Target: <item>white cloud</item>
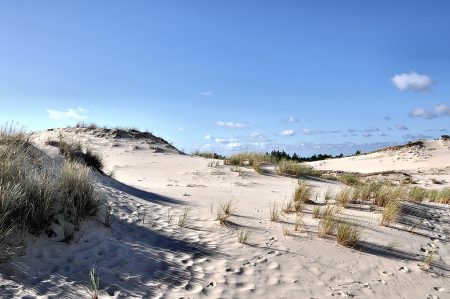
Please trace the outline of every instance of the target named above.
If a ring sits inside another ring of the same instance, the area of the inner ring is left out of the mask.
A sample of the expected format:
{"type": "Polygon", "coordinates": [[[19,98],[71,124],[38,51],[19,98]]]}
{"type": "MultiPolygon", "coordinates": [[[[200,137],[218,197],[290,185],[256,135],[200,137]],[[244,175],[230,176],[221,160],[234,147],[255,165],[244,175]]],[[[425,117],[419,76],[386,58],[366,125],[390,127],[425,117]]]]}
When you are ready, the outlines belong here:
{"type": "Polygon", "coordinates": [[[199,94],[202,96],[211,96],[213,93],[213,91],[212,91],[206,90],[208,91],[201,91],[199,94]]]}
{"type": "Polygon", "coordinates": [[[444,104],[439,104],[434,107],[435,111],[438,116],[450,116],[450,107],[448,105],[444,104]]]}
{"type": "Polygon", "coordinates": [[[291,116],[288,117],[287,120],[288,123],[297,123],[299,122],[298,118],[295,117],[291,115],[291,116]]]}
{"type": "Polygon", "coordinates": [[[362,135],[362,136],[367,137],[371,137],[372,135],[372,134],[368,132],[364,132],[362,135]]]}
{"type": "Polygon", "coordinates": [[[409,115],[411,117],[418,118],[431,119],[439,117],[443,117],[450,116],[450,106],[449,106],[445,104],[438,104],[440,105],[435,105],[433,110],[434,111],[421,108],[418,108],[411,111],[409,115]]]}
{"type": "Polygon", "coordinates": [[[284,136],[294,136],[296,134],[294,130],[290,129],[286,130],[284,130],[279,133],[279,135],[284,136]]]}
{"type": "Polygon", "coordinates": [[[231,122],[217,121],[216,124],[219,127],[224,128],[237,129],[246,128],[250,126],[248,124],[231,122]]]}
{"type": "Polygon", "coordinates": [[[391,82],[400,90],[408,90],[408,89],[416,91],[424,91],[428,89],[432,86],[433,82],[432,78],[426,75],[422,75],[414,72],[407,73],[403,73],[399,75],[395,75],[395,76],[391,78],[391,82]]]}
{"type": "Polygon", "coordinates": [[[398,130],[408,130],[408,129],[405,125],[401,124],[397,124],[395,125],[398,130]]]}
{"type": "Polygon", "coordinates": [[[79,108],[73,109],[74,108],[70,108],[66,111],[61,111],[49,109],[47,109],[48,117],[49,118],[55,120],[66,120],[71,119],[78,120],[87,118],[86,112],[83,108],[79,108]]]}
{"type": "Polygon", "coordinates": [[[209,140],[213,138],[210,134],[207,134],[205,137],[205,139],[209,140]]]}
{"type": "Polygon", "coordinates": [[[184,128],[183,127],[179,127],[178,130],[179,131],[184,131],[184,128]]]}
{"type": "Polygon", "coordinates": [[[242,143],[240,142],[230,142],[232,143],[227,143],[225,146],[226,149],[231,150],[236,150],[241,148],[242,147],[242,143]]]}

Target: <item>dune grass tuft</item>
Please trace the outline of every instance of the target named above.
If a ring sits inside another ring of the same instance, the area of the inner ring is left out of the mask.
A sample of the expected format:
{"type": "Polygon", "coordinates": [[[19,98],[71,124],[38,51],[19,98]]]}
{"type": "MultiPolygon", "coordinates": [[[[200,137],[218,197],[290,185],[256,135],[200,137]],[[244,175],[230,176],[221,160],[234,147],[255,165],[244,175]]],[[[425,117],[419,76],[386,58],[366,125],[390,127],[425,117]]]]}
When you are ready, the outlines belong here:
{"type": "Polygon", "coordinates": [[[361,236],[359,229],[355,226],[347,222],[342,222],[338,224],[337,229],[337,242],[342,245],[345,246],[350,247],[354,247],[358,246],[359,242],[360,242],[361,236]]]}
{"type": "Polygon", "coordinates": [[[274,222],[278,222],[280,217],[280,211],[275,201],[269,208],[269,212],[271,221],[274,222]]]}
{"type": "Polygon", "coordinates": [[[385,206],[381,216],[381,220],[380,224],[384,226],[388,226],[394,221],[397,219],[399,212],[401,208],[401,202],[395,199],[391,199],[388,204],[385,206]]]}
{"type": "Polygon", "coordinates": [[[243,229],[239,229],[237,233],[238,241],[239,243],[243,244],[247,244],[250,237],[252,233],[250,231],[243,229]]]}
{"type": "Polygon", "coordinates": [[[342,206],[343,207],[348,207],[348,206],[352,200],[352,195],[353,191],[352,188],[347,187],[347,188],[342,189],[341,191],[337,193],[336,198],[336,202],[337,204],[342,206]]]}
{"type": "Polygon", "coordinates": [[[277,173],[281,175],[289,175],[297,177],[304,176],[317,176],[318,172],[311,166],[301,163],[290,160],[288,160],[282,159],[278,164],[277,169],[277,173]]]}
{"type": "Polygon", "coordinates": [[[315,206],[313,209],[313,218],[318,219],[316,218],[320,218],[321,214],[320,212],[320,208],[319,206],[315,206]]]}
{"type": "Polygon", "coordinates": [[[311,200],[312,192],[312,188],[307,185],[306,183],[299,181],[298,183],[299,185],[297,186],[293,195],[293,198],[294,202],[300,202],[303,204],[308,202],[311,200]]]}

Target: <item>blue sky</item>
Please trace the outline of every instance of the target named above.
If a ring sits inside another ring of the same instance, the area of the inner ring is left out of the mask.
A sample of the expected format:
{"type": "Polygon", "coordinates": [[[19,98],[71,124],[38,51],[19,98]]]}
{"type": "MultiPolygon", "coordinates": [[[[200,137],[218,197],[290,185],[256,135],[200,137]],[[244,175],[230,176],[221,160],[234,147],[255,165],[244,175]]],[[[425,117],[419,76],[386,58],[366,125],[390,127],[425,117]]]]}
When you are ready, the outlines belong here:
{"type": "Polygon", "coordinates": [[[197,148],[224,153],[241,150],[259,150],[284,149],[304,155],[315,153],[352,153],[357,149],[368,150],[391,143],[400,143],[420,137],[436,137],[449,132],[450,110],[450,1],[208,1],[2,1],[0,5],[0,118],[3,122],[14,120],[33,130],[59,127],[79,121],[110,125],[134,126],[150,130],[189,152],[197,148]]]}

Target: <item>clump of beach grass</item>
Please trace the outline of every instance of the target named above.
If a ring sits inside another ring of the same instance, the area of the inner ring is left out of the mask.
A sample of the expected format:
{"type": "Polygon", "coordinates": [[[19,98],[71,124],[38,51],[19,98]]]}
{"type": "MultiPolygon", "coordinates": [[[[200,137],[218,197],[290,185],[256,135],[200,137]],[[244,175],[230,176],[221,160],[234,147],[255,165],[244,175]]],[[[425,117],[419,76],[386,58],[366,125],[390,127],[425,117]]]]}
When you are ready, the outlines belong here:
{"type": "Polygon", "coordinates": [[[190,209],[187,207],[185,207],[182,211],[178,218],[177,223],[178,226],[181,227],[185,227],[187,224],[189,219],[190,209]]]}
{"type": "Polygon", "coordinates": [[[274,222],[278,222],[280,218],[280,211],[276,202],[274,202],[269,208],[269,212],[271,221],[274,222]]]}
{"type": "Polygon", "coordinates": [[[319,206],[315,206],[313,209],[313,218],[318,219],[316,218],[320,218],[321,214],[320,208],[319,206]]]}
{"type": "Polygon", "coordinates": [[[347,187],[347,188],[342,189],[341,191],[337,193],[336,198],[336,203],[341,206],[346,208],[349,205],[352,200],[352,188],[347,187]]]}
{"type": "Polygon", "coordinates": [[[338,181],[350,186],[356,186],[356,185],[361,183],[360,177],[355,174],[347,173],[338,176],[338,181]]]}
{"type": "Polygon", "coordinates": [[[419,187],[414,187],[410,189],[408,193],[408,198],[413,201],[417,202],[421,202],[428,198],[429,198],[429,191],[423,188],[419,187]]]}
{"type": "Polygon", "coordinates": [[[323,210],[322,214],[322,218],[319,224],[318,230],[319,236],[332,235],[334,232],[335,227],[336,223],[336,218],[335,216],[339,210],[338,208],[334,206],[329,205],[323,210]]]}
{"type": "Polygon", "coordinates": [[[392,222],[396,220],[399,214],[399,212],[401,208],[401,204],[399,200],[393,199],[388,202],[388,203],[384,208],[384,209],[381,216],[381,220],[380,224],[384,226],[389,226],[392,222]]]}
{"type": "Polygon", "coordinates": [[[347,222],[342,222],[337,225],[337,242],[342,245],[344,246],[351,247],[355,247],[359,244],[361,237],[361,235],[359,229],[355,226],[347,222]]]}
{"type": "Polygon", "coordinates": [[[281,175],[289,175],[297,177],[304,176],[316,176],[319,174],[318,173],[312,166],[290,160],[282,159],[278,164],[277,169],[277,173],[281,175]]]}
{"type": "Polygon", "coordinates": [[[238,242],[243,244],[247,244],[250,237],[252,233],[250,231],[243,229],[239,229],[237,233],[238,242]]]}
{"type": "Polygon", "coordinates": [[[99,291],[100,285],[98,271],[96,264],[91,269],[89,273],[89,279],[88,290],[89,296],[93,299],[98,299],[99,297],[99,291]]]}
{"type": "Polygon", "coordinates": [[[312,188],[307,185],[306,183],[299,181],[298,183],[299,185],[297,186],[293,195],[293,198],[294,202],[299,202],[303,203],[303,204],[308,202],[311,200],[312,192],[312,188]]]}
{"type": "Polygon", "coordinates": [[[296,232],[300,232],[302,229],[304,225],[304,221],[303,220],[302,215],[301,213],[297,213],[296,216],[295,220],[294,229],[296,232]]]}

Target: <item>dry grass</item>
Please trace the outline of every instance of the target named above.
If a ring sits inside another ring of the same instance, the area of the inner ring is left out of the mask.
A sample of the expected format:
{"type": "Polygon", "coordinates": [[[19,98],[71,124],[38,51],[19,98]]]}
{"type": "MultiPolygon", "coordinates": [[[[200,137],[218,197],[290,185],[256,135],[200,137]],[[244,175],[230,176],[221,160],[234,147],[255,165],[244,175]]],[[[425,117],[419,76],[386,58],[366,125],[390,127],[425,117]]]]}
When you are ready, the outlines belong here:
{"type": "Polygon", "coordinates": [[[277,169],[277,173],[281,175],[289,175],[297,177],[304,176],[317,176],[318,172],[311,166],[301,163],[290,160],[281,160],[278,164],[277,169]]]}
{"type": "Polygon", "coordinates": [[[270,218],[272,222],[278,222],[280,218],[280,211],[275,201],[269,208],[269,210],[270,218]]]}
{"type": "Polygon", "coordinates": [[[190,209],[187,207],[185,207],[182,211],[178,218],[177,223],[178,226],[181,227],[185,227],[187,224],[189,220],[190,209]]]}
{"type": "Polygon", "coordinates": [[[282,231],[284,236],[291,236],[292,234],[290,227],[287,225],[283,225],[282,227],[282,231]]]}
{"type": "Polygon", "coordinates": [[[321,214],[320,208],[319,206],[315,206],[313,209],[313,218],[316,218],[314,219],[320,218],[321,214]]]}
{"type": "Polygon", "coordinates": [[[355,226],[349,223],[346,222],[342,222],[338,224],[337,229],[337,242],[342,245],[344,246],[351,247],[355,247],[359,244],[361,237],[361,235],[359,229],[355,226]]]}
{"type": "Polygon", "coordinates": [[[336,203],[344,207],[348,207],[348,206],[352,200],[352,192],[353,194],[352,188],[347,188],[349,187],[342,189],[341,191],[337,193],[336,198],[336,203]]]}
{"type": "Polygon", "coordinates": [[[328,203],[332,198],[333,200],[333,192],[329,189],[327,189],[325,193],[324,198],[325,204],[329,204],[328,203]]]}
{"type": "Polygon", "coordinates": [[[249,239],[251,235],[251,232],[247,230],[243,229],[239,229],[237,233],[238,242],[243,244],[247,244],[249,239]]]}
{"type": "Polygon", "coordinates": [[[350,186],[356,186],[356,185],[361,183],[360,177],[355,174],[346,173],[348,174],[343,174],[338,176],[338,181],[350,186]]]}
{"type": "Polygon", "coordinates": [[[75,162],[65,162],[62,169],[61,174],[60,188],[63,199],[63,210],[64,218],[70,222],[78,226],[79,220],[88,216],[92,216],[96,214],[100,203],[99,198],[94,186],[91,182],[90,172],[89,168],[75,162]]]}
{"type": "Polygon", "coordinates": [[[406,190],[404,187],[398,186],[392,186],[384,184],[377,190],[376,191],[374,197],[374,204],[380,207],[384,207],[392,200],[402,200],[406,198],[406,190]]]}
{"type": "Polygon", "coordinates": [[[293,201],[289,201],[286,203],[283,202],[282,208],[282,212],[286,214],[288,214],[292,212],[293,212],[294,207],[294,203],[293,201]]]}
{"type": "Polygon", "coordinates": [[[413,201],[416,202],[421,202],[428,198],[429,198],[429,191],[423,188],[419,187],[414,187],[410,189],[408,193],[408,199],[413,201]]]}
{"type": "Polygon", "coordinates": [[[303,203],[303,204],[308,202],[311,200],[312,192],[312,188],[310,187],[305,183],[298,181],[299,184],[295,190],[293,197],[294,202],[299,202],[303,203]]]}
{"type": "Polygon", "coordinates": [[[304,221],[303,220],[302,215],[301,213],[297,213],[296,216],[295,222],[294,229],[296,232],[300,232],[302,229],[304,225],[304,221]]]}
{"type": "Polygon", "coordinates": [[[336,222],[335,217],[335,216],[339,211],[338,207],[328,205],[323,211],[322,214],[322,218],[319,224],[318,230],[319,236],[332,235],[334,232],[336,222]]]}
{"type": "Polygon", "coordinates": [[[394,199],[389,201],[389,203],[385,206],[381,216],[381,220],[380,224],[384,226],[388,226],[394,221],[397,219],[399,212],[401,208],[401,204],[400,201],[394,199]]]}

